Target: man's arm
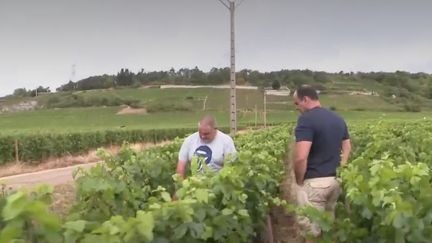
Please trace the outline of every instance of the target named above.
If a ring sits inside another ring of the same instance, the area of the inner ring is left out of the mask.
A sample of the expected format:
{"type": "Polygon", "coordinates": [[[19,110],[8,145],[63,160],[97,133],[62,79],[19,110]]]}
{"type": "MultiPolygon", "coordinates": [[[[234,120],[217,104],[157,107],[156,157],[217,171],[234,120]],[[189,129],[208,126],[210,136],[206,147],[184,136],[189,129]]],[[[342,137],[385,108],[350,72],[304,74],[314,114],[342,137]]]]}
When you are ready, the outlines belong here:
{"type": "Polygon", "coordinates": [[[176,173],[182,177],[184,179],[186,175],[186,169],[187,161],[181,160],[179,160],[177,164],[177,166],[176,173]]]}
{"type": "Polygon", "coordinates": [[[308,141],[298,141],[300,142],[296,142],[294,158],[294,170],[297,184],[302,186],[307,167],[307,160],[312,144],[312,142],[308,141]]]}
{"type": "MultiPolygon", "coordinates": [[[[186,166],[187,162],[183,160],[179,160],[177,164],[177,166],[176,173],[183,179],[185,178],[186,174],[186,166]]],[[[172,200],[174,201],[178,200],[176,193],[175,191],[174,194],[172,196],[172,200]]]]}
{"type": "Polygon", "coordinates": [[[350,139],[346,139],[342,141],[342,150],[341,161],[341,165],[344,166],[346,165],[349,158],[349,157],[351,150],[351,144],[350,139]]]}
{"type": "Polygon", "coordinates": [[[184,179],[186,176],[186,170],[188,162],[188,155],[190,147],[189,142],[189,137],[185,139],[180,149],[178,157],[178,161],[176,171],[176,173],[182,177],[184,179]]]}
{"type": "MultiPolygon", "coordinates": [[[[185,179],[186,175],[186,171],[188,160],[187,161],[188,151],[188,143],[186,138],[182,145],[179,152],[178,160],[177,164],[176,173],[178,175],[183,179],[185,179]]],[[[172,196],[173,201],[178,199],[176,193],[174,191],[174,194],[172,196]]]]}
{"type": "Polygon", "coordinates": [[[236,159],[236,157],[237,151],[235,147],[233,139],[231,137],[227,136],[227,141],[224,145],[224,159],[230,159],[227,161],[232,162],[236,159]]]}

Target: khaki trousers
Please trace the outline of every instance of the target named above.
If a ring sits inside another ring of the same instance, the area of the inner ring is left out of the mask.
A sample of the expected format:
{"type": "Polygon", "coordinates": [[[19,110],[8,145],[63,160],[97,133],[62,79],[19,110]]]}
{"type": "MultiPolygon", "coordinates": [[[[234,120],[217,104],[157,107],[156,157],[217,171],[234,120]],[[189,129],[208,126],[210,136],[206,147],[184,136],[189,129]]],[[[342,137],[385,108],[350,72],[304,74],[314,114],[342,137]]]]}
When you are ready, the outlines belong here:
{"type": "MultiPolygon", "coordinates": [[[[335,177],[322,177],[309,179],[304,180],[304,184],[302,186],[298,186],[297,197],[297,202],[299,206],[311,206],[321,211],[326,211],[330,213],[334,218],[335,209],[337,200],[341,192],[341,188],[340,183],[335,177]]],[[[319,226],[315,223],[311,222],[307,217],[299,216],[297,220],[303,235],[309,234],[316,237],[321,234],[321,230],[319,226]]]]}

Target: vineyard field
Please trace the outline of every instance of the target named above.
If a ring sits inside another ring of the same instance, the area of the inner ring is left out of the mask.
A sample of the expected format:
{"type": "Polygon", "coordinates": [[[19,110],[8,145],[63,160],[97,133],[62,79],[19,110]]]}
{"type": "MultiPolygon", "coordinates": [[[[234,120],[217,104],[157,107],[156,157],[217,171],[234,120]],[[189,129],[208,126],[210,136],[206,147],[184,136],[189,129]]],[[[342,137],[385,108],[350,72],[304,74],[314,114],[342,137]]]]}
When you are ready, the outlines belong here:
{"type": "Polygon", "coordinates": [[[255,131],[236,136],[235,143],[239,152],[235,161],[225,166],[220,173],[191,175],[183,180],[174,175],[178,152],[182,139],[176,139],[170,144],[137,153],[125,146],[118,155],[112,156],[103,151],[99,152],[105,163],[97,166],[88,171],[80,170],[76,172],[76,202],[67,216],[63,219],[48,210],[51,187],[42,187],[36,192],[31,193],[20,191],[10,195],[3,195],[0,201],[0,242],[114,242],[238,242],[263,241],[266,218],[274,205],[284,205],[288,213],[307,216],[321,225],[323,231],[322,242],[430,242],[432,238],[432,178],[430,173],[432,164],[432,122],[428,120],[413,121],[384,121],[357,123],[349,123],[353,147],[352,156],[347,166],[339,168],[338,175],[342,182],[343,192],[339,200],[335,218],[311,208],[299,208],[280,198],[280,182],[287,176],[291,176],[283,161],[291,153],[288,149],[293,141],[293,124],[255,131]],[[178,199],[172,200],[174,193],[178,199]]]}

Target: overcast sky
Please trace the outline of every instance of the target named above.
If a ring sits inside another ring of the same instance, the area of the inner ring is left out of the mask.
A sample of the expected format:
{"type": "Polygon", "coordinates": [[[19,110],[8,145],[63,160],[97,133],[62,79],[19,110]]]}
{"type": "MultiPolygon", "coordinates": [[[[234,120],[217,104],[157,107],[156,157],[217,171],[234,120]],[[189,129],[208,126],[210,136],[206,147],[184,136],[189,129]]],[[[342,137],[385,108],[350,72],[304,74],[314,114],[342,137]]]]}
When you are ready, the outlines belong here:
{"type": "MultiPolygon", "coordinates": [[[[21,0],[0,0],[0,96],[12,93],[16,87],[34,88],[39,85],[48,86],[53,90],[73,77],[74,81],[94,75],[114,74],[124,67],[136,72],[142,68],[148,71],[197,66],[206,72],[212,67],[229,67],[229,11],[217,0],[21,0]],[[75,76],[70,75],[75,64],[75,76]]],[[[268,0],[245,0],[236,11],[236,40],[237,70],[245,68],[267,71],[277,71],[281,69],[308,69],[332,72],[345,71],[393,71],[400,70],[432,73],[432,1],[424,0],[268,0]]]]}

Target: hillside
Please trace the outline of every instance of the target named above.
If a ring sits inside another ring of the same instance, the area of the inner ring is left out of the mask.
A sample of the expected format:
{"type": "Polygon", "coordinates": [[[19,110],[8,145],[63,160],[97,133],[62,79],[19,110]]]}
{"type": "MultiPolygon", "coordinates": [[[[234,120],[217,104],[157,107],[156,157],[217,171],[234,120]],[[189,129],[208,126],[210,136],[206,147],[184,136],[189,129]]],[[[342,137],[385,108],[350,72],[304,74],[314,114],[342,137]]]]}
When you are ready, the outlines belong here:
{"type": "MultiPolygon", "coordinates": [[[[51,93],[49,88],[40,87],[34,90],[16,89],[13,95],[0,99],[0,112],[41,109],[80,107],[100,107],[107,106],[111,107],[125,105],[146,109],[150,112],[185,111],[196,110],[203,107],[205,99],[208,110],[223,110],[228,107],[225,99],[227,90],[215,89],[197,89],[165,90],[159,89],[160,85],[172,84],[177,85],[197,85],[204,86],[228,84],[229,76],[229,68],[214,68],[205,73],[198,68],[153,72],[143,72],[134,73],[124,68],[116,75],[93,76],[76,82],[69,82],[59,87],[55,93],[51,93]]],[[[421,73],[412,74],[404,72],[386,73],[335,73],[315,72],[308,70],[284,70],[264,73],[245,69],[237,73],[237,82],[240,86],[247,85],[259,87],[256,91],[238,91],[239,109],[249,110],[262,107],[262,89],[285,87],[292,89],[304,84],[309,84],[320,90],[323,98],[328,97],[332,99],[326,104],[336,109],[349,110],[413,111],[424,110],[430,110],[432,94],[432,75],[421,73]]],[[[290,109],[289,105],[269,107],[276,109],[290,109]]],[[[281,100],[287,102],[287,98],[281,100]]]]}
{"type": "MultiPolygon", "coordinates": [[[[64,108],[97,107],[118,107],[124,105],[130,106],[134,108],[145,108],[150,113],[181,111],[197,111],[201,110],[214,111],[223,111],[229,109],[229,89],[203,88],[179,88],[161,89],[157,87],[148,88],[143,87],[139,88],[129,88],[64,92],[59,92],[41,95],[37,97],[29,97],[19,98],[15,97],[7,99],[0,103],[0,111],[6,112],[47,109],[64,108]]],[[[331,91],[326,90],[321,92],[321,99],[324,105],[333,109],[345,111],[405,111],[407,102],[405,99],[399,97],[391,98],[381,96],[365,89],[336,89],[335,85],[331,91]]],[[[239,110],[248,111],[263,109],[263,90],[251,90],[237,89],[237,106],[239,110]]],[[[268,110],[291,110],[295,108],[292,106],[290,97],[283,96],[267,95],[268,110]]],[[[431,109],[431,100],[422,98],[415,102],[421,105],[421,109],[427,111],[431,109]]]]}

